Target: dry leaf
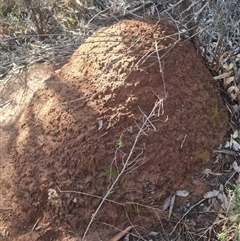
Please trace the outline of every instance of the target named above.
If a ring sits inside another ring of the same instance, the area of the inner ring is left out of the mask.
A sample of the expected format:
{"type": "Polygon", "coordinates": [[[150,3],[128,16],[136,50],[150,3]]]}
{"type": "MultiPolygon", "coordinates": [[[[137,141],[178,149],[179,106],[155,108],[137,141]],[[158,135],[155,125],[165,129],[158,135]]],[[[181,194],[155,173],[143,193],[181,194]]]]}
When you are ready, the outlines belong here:
{"type": "Polygon", "coordinates": [[[228,88],[227,92],[230,97],[232,100],[236,100],[237,96],[239,92],[239,91],[238,87],[234,86],[232,86],[228,88]]]}
{"type": "Polygon", "coordinates": [[[162,209],[164,211],[169,208],[171,202],[172,196],[171,194],[169,197],[165,199],[162,209]]]}
{"type": "Polygon", "coordinates": [[[225,210],[229,210],[231,200],[230,202],[230,200],[223,192],[223,203],[222,201],[221,207],[225,210]]]}
{"type": "Polygon", "coordinates": [[[222,203],[223,201],[223,194],[221,193],[219,193],[217,197],[217,199],[221,201],[222,203]]]}
{"type": "Polygon", "coordinates": [[[103,126],[103,120],[101,119],[99,120],[98,121],[98,130],[101,130],[103,126]]]}
{"type": "Polygon", "coordinates": [[[228,71],[232,69],[233,69],[233,63],[230,63],[227,69],[228,71]]]}
{"type": "Polygon", "coordinates": [[[234,170],[239,173],[240,171],[240,165],[239,167],[236,161],[234,161],[232,165],[234,170]]]}
{"type": "Polygon", "coordinates": [[[159,234],[160,233],[152,231],[147,235],[157,237],[159,234]]]}
{"type": "Polygon", "coordinates": [[[228,67],[228,64],[226,63],[225,63],[221,66],[225,69],[229,68],[228,67]]]}
{"type": "Polygon", "coordinates": [[[2,231],[2,236],[3,238],[7,238],[8,234],[7,228],[4,228],[2,231]]]}
{"type": "Polygon", "coordinates": [[[235,130],[233,134],[231,135],[235,140],[238,136],[238,130],[235,130]]]}
{"type": "Polygon", "coordinates": [[[212,205],[210,206],[212,206],[212,210],[217,211],[219,211],[221,209],[220,204],[216,197],[215,197],[213,198],[212,199],[212,203],[211,201],[212,205]]]}
{"type": "Polygon", "coordinates": [[[189,194],[189,192],[185,190],[178,190],[177,192],[176,190],[176,195],[180,197],[187,197],[189,194]]]}
{"type": "Polygon", "coordinates": [[[214,191],[210,191],[205,194],[204,197],[206,199],[212,198],[218,196],[219,192],[218,190],[212,190],[214,191]]]}
{"type": "Polygon", "coordinates": [[[223,79],[229,77],[231,74],[231,72],[227,72],[225,73],[224,73],[214,77],[212,78],[215,80],[223,79]]]}
{"type": "Polygon", "coordinates": [[[173,195],[173,197],[172,197],[170,205],[168,218],[170,219],[172,212],[175,200],[175,197],[177,196],[173,195]]]}
{"type": "Polygon", "coordinates": [[[240,144],[234,139],[238,138],[239,135],[237,130],[236,129],[232,135],[231,134],[230,143],[229,144],[230,148],[235,149],[233,150],[238,151],[240,148],[240,144]]]}
{"type": "Polygon", "coordinates": [[[233,83],[235,78],[232,76],[228,78],[224,78],[224,85],[225,87],[232,83],[232,81],[233,83]]]}
{"type": "Polygon", "coordinates": [[[218,212],[218,216],[220,219],[224,219],[225,217],[223,214],[219,213],[218,212]]]}
{"type": "Polygon", "coordinates": [[[237,151],[240,150],[240,144],[232,138],[231,138],[230,142],[230,146],[233,150],[237,151]]]}
{"type": "Polygon", "coordinates": [[[230,148],[230,142],[228,141],[226,141],[226,143],[224,147],[226,148],[230,148]]]}

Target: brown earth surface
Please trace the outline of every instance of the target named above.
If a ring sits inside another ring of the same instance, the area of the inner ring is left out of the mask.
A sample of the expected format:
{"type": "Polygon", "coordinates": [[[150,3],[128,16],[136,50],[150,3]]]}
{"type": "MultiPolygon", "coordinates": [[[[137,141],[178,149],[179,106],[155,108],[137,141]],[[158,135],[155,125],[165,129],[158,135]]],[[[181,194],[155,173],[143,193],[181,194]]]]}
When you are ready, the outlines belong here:
{"type": "Polygon", "coordinates": [[[134,233],[143,235],[166,220],[165,213],[161,211],[164,200],[177,190],[187,190],[190,194],[183,202],[187,202],[200,198],[208,189],[208,184],[197,175],[211,161],[211,150],[220,144],[227,130],[227,112],[216,89],[212,84],[212,76],[191,42],[181,40],[172,28],[154,21],[125,20],[100,30],[91,37],[75,52],[70,61],[59,70],[54,72],[35,93],[24,110],[19,112],[11,122],[3,122],[1,130],[4,135],[2,143],[1,172],[2,199],[0,203],[0,225],[1,231],[7,226],[8,240],[75,240],[83,234],[101,200],[94,195],[103,197],[124,166],[125,170],[107,198],[115,202],[106,201],[98,213],[86,236],[86,240],[108,240],[117,228],[121,230],[130,225],[134,226],[134,233]],[[131,151],[143,122],[145,125],[132,152],[131,151]],[[160,105],[152,112],[156,102],[160,105]],[[151,112],[151,118],[145,121],[151,112]]]}

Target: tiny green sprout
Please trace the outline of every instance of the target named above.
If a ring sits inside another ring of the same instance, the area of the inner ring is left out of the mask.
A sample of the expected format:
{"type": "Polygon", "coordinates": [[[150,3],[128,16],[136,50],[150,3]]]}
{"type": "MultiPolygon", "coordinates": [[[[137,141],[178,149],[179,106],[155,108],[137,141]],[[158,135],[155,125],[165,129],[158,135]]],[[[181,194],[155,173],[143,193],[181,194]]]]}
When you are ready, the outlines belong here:
{"type": "Polygon", "coordinates": [[[116,148],[119,148],[123,147],[123,141],[121,137],[117,140],[116,146],[118,147],[116,148]]]}
{"type": "Polygon", "coordinates": [[[220,241],[224,241],[226,238],[226,233],[222,232],[221,232],[217,234],[217,239],[220,241]]]}
{"type": "Polygon", "coordinates": [[[216,118],[218,115],[218,107],[216,106],[217,107],[213,107],[212,110],[212,114],[213,118],[216,118]]]}
{"type": "Polygon", "coordinates": [[[116,171],[110,166],[108,165],[104,167],[104,177],[108,179],[110,178],[110,179],[115,177],[117,175],[116,171]]]}

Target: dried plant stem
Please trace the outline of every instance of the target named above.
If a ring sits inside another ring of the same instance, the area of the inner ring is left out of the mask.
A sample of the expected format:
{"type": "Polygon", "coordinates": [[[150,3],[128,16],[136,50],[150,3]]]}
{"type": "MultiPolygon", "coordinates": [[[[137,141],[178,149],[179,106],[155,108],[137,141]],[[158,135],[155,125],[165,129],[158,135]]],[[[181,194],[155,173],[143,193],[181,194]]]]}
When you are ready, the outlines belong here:
{"type": "Polygon", "coordinates": [[[170,232],[170,236],[173,234],[179,224],[187,215],[192,209],[200,204],[207,199],[205,198],[203,199],[202,199],[198,202],[192,206],[191,205],[191,209],[190,207],[189,209],[180,219],[174,227],[171,233],[170,232]]]}
{"type": "Polygon", "coordinates": [[[84,241],[85,238],[95,218],[102,206],[120,178],[128,169],[129,165],[130,165],[134,162],[135,162],[134,166],[138,163],[138,159],[134,158],[133,162],[131,159],[133,155],[140,137],[140,136],[145,134],[145,131],[149,129],[149,124],[154,129],[155,129],[153,123],[152,125],[151,119],[154,115],[155,117],[157,112],[158,113],[157,117],[159,117],[159,113],[163,114],[165,112],[161,112],[159,109],[163,108],[163,103],[167,96],[165,83],[163,70],[162,67],[161,59],[159,55],[159,51],[157,46],[157,42],[155,42],[155,50],[157,54],[157,56],[159,67],[159,71],[162,78],[163,85],[164,87],[163,94],[164,98],[160,98],[158,95],[157,98],[158,98],[153,107],[149,115],[144,114],[144,120],[142,126],[140,127],[130,151],[126,158],[126,160],[122,162],[123,166],[121,170],[118,174],[118,175],[110,187],[105,195],[102,199],[98,207],[92,216],[90,222],[89,222],[85,231],[82,238],[82,241],[84,241]]]}
{"type": "Polygon", "coordinates": [[[160,106],[161,106],[164,99],[159,99],[154,105],[154,106],[152,110],[143,123],[137,134],[131,149],[127,157],[125,162],[124,162],[122,170],[120,172],[112,184],[103,198],[100,203],[98,207],[92,216],[90,221],[83,235],[82,240],[83,241],[84,241],[85,238],[97,214],[101,208],[103,204],[106,200],[109,195],[112,191],[119,179],[125,172],[129,165],[131,159],[133,155],[135,149],[140,137],[144,131],[144,130],[148,124],[149,125],[151,117],[153,117],[155,114],[156,109],[160,106]]]}

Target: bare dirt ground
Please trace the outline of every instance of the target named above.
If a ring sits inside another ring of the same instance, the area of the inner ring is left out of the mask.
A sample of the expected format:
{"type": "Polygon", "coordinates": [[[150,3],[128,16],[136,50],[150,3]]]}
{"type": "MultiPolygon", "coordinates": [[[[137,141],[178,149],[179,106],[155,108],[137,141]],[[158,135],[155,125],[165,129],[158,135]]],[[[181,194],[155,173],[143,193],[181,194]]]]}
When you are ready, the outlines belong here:
{"type": "Polygon", "coordinates": [[[100,201],[96,196],[103,197],[111,184],[115,180],[128,156],[140,127],[159,99],[164,98],[160,111],[156,110],[151,120],[140,137],[130,159],[131,164],[121,177],[108,198],[114,202],[105,201],[87,235],[86,240],[108,240],[116,231],[114,227],[121,230],[130,225],[134,226],[133,233],[142,235],[166,220],[161,208],[165,199],[177,190],[187,190],[190,194],[187,199],[179,198],[179,202],[185,203],[201,197],[208,189],[208,184],[198,175],[211,160],[211,150],[220,144],[227,131],[227,112],[216,88],[212,83],[212,76],[190,41],[181,41],[172,29],[153,21],[124,20],[112,26],[102,29],[89,38],[74,54],[69,62],[60,69],[54,72],[52,67],[42,66],[45,74],[36,73],[46,79],[28,100],[28,105],[23,105],[9,122],[10,107],[2,108],[1,113],[2,117],[1,132],[2,143],[1,172],[0,231],[7,227],[8,235],[7,240],[76,240],[82,236],[90,220],[100,201]],[[156,50],[160,52],[162,72],[160,70],[156,50]],[[83,192],[81,194],[69,191],[83,192]]]}

